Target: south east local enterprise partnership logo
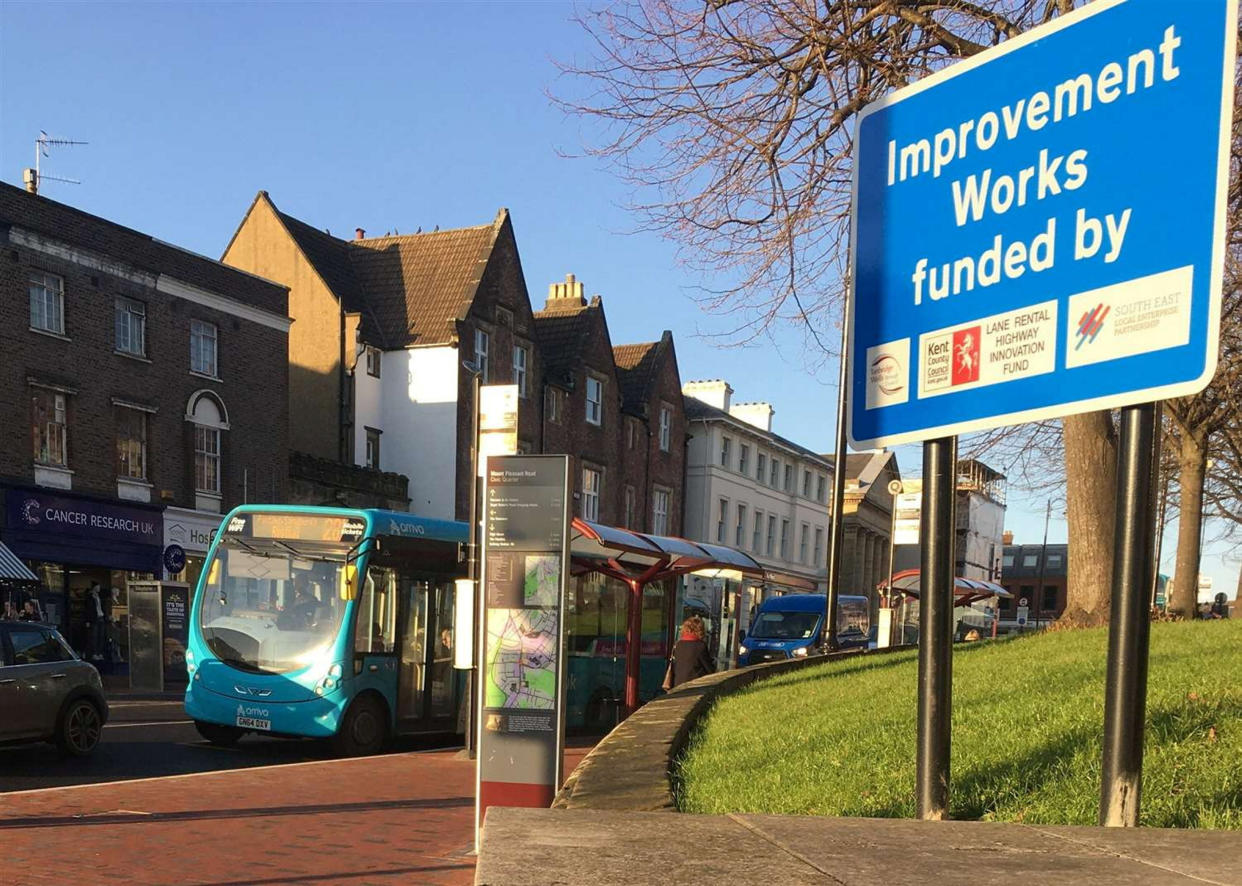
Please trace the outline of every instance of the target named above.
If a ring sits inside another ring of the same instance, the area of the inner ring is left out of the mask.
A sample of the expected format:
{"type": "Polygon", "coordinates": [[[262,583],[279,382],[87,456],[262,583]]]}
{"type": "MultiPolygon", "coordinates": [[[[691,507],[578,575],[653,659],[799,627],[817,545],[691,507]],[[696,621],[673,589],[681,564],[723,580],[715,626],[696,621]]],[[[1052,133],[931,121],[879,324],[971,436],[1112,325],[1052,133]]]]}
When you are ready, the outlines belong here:
{"type": "Polygon", "coordinates": [[[1079,350],[1084,343],[1093,343],[1102,328],[1105,319],[1112,306],[1106,306],[1101,302],[1091,311],[1084,313],[1079,323],[1077,332],[1078,340],[1074,350],[1079,350]]]}

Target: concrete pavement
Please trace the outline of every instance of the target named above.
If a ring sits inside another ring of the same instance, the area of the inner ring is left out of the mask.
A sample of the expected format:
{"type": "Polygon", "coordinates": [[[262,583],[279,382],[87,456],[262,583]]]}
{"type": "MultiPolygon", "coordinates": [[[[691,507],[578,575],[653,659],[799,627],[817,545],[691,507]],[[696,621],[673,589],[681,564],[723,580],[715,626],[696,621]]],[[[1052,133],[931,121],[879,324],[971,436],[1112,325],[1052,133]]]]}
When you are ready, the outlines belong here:
{"type": "Polygon", "coordinates": [[[1231,831],[1099,828],[970,822],[759,815],[706,816],[660,812],[624,812],[581,809],[493,809],[487,815],[475,882],[481,886],[552,886],[587,883],[593,886],[628,886],[632,884],[779,883],[783,886],[830,884],[834,886],[889,886],[893,884],[988,886],[1082,883],[1094,886],[1190,886],[1242,884],[1242,833],[1231,831]]]}

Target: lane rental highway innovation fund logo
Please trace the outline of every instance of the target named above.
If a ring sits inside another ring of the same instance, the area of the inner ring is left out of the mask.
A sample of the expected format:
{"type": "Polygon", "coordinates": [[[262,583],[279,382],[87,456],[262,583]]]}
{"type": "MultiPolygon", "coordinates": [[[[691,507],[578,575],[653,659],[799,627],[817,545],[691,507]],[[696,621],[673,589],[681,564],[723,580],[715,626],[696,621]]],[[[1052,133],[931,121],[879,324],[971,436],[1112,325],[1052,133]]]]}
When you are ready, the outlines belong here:
{"type": "Polygon", "coordinates": [[[1083,314],[1079,322],[1077,333],[1078,340],[1075,346],[1076,351],[1085,343],[1093,343],[1101,330],[1111,307],[1100,301],[1093,310],[1083,314]]]}

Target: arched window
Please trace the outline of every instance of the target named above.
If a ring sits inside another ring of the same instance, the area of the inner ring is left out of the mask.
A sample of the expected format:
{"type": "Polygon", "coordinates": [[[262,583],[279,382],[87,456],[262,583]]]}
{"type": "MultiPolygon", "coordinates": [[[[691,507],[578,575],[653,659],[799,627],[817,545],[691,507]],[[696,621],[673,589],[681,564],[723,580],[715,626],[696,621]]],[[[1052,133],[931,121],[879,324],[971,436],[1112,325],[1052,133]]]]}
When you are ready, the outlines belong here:
{"type": "MultiPolygon", "coordinates": [[[[223,403],[213,391],[200,390],[190,397],[187,407],[186,420],[193,425],[194,441],[195,490],[199,500],[198,507],[204,507],[203,497],[219,497],[221,493],[221,432],[229,429],[227,412],[223,403]]],[[[219,504],[217,499],[214,510],[218,510],[219,504]]]]}

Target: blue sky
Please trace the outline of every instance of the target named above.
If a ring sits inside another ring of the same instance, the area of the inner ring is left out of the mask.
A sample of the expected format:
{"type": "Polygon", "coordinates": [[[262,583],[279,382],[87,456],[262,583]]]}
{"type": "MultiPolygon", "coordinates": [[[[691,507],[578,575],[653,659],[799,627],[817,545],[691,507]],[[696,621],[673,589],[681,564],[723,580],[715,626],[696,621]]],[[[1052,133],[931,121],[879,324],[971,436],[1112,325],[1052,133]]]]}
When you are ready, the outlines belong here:
{"type": "MultiPolygon", "coordinates": [[[[217,258],[258,190],[266,189],[281,209],[341,236],[363,226],[371,235],[487,223],[502,205],[511,211],[533,307],[541,308],[549,284],[572,272],[604,300],[614,343],[655,340],[666,327],[675,332],[682,378],[725,378],[741,400],[768,400],[776,407],[774,430],[820,452],[834,447],[835,367],[806,369],[819,361],[805,351],[799,330],[786,328],[752,347],[721,347],[730,322],[702,311],[692,296],[705,281],[677,262],[674,247],[653,234],[633,233],[638,221],[625,210],[628,190],[596,161],[576,158],[592,126],[552,107],[545,92],[567,90],[553,63],[589,52],[589,43],[564,2],[356,4],[190,4],[0,3],[0,179],[20,186],[38,132],[90,142],[88,146],[54,149],[43,173],[81,179],[81,186],[45,181],[44,195],[217,258]]],[[[1013,493],[1007,521],[1021,542],[1040,542],[1045,504],[1013,493]]],[[[1233,592],[1239,568],[1217,544],[1205,566],[1219,588],[1233,592]]],[[[920,447],[898,450],[903,473],[918,476],[920,447]]],[[[1055,514],[1049,541],[1065,542],[1065,524],[1055,514]]],[[[1171,571],[1174,538],[1167,537],[1164,571],[1171,571]]]]}

